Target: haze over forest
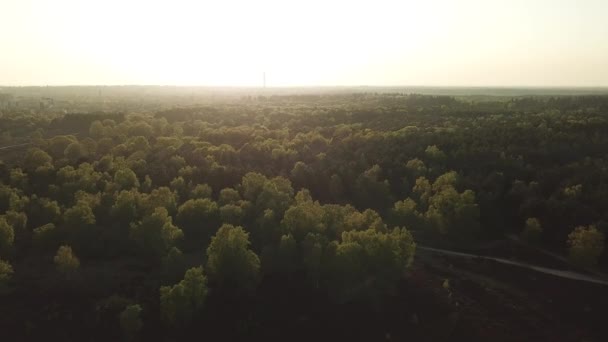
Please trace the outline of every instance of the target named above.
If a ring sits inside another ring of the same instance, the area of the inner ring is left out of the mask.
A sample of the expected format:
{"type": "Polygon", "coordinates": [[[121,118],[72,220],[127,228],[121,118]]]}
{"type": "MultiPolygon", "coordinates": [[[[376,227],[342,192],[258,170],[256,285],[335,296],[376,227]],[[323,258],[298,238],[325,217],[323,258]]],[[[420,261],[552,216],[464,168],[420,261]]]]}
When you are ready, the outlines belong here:
{"type": "Polygon", "coordinates": [[[454,1],[444,0],[310,1],[246,0],[212,1],[157,1],[129,0],[81,1],[3,0],[0,15],[0,85],[106,85],[139,84],[224,86],[261,86],[264,71],[269,86],[321,86],[352,85],[503,86],[599,87],[608,85],[608,2],[603,0],[536,0],[532,1],[472,0],[454,1]]]}
{"type": "Polygon", "coordinates": [[[329,341],[608,342],[608,0],[310,0],[306,1],[272,0],[165,1],[147,0],[0,0],[0,341],[123,341],[128,342],[207,341],[329,341]]]}

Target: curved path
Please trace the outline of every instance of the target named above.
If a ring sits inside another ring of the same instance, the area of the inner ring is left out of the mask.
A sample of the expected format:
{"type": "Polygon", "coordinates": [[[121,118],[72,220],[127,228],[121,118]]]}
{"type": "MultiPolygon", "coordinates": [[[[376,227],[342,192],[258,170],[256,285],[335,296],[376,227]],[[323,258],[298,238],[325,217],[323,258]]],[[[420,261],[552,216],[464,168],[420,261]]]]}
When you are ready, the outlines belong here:
{"type": "MultiPolygon", "coordinates": [[[[27,146],[32,144],[31,140],[30,142],[24,142],[22,143],[5,146],[0,147],[0,150],[5,150],[13,148],[22,147],[27,146]]],[[[60,134],[53,135],[53,137],[62,135],[72,135],[76,136],[81,134],[77,132],[76,133],[72,133],[60,134]]],[[[51,137],[49,137],[48,139],[53,138],[51,137]]]]}
{"type": "Polygon", "coordinates": [[[20,147],[29,145],[31,144],[29,141],[28,143],[24,143],[12,145],[0,147],[0,150],[8,149],[16,147],[20,147]]]}
{"type": "Polygon", "coordinates": [[[417,250],[465,258],[490,260],[504,264],[520,267],[551,275],[569,279],[605,285],[608,285],[608,281],[583,274],[571,271],[558,270],[510,260],[506,259],[484,256],[466,253],[452,251],[422,246],[417,246],[417,250]]]}

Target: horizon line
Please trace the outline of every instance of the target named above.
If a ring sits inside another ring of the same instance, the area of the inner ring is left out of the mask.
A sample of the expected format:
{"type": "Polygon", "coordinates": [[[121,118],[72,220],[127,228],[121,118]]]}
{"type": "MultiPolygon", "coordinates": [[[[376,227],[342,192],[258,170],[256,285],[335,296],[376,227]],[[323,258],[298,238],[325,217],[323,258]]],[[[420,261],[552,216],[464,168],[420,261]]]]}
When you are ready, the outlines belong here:
{"type": "Polygon", "coordinates": [[[608,90],[608,85],[367,85],[363,84],[359,85],[279,85],[262,87],[258,85],[198,85],[176,84],[126,84],[58,84],[46,85],[42,84],[12,85],[0,84],[0,88],[16,88],[39,87],[164,87],[187,88],[214,88],[237,89],[283,89],[306,88],[452,88],[456,89],[461,88],[475,88],[482,89],[486,88],[503,89],[604,89],[608,90]]]}

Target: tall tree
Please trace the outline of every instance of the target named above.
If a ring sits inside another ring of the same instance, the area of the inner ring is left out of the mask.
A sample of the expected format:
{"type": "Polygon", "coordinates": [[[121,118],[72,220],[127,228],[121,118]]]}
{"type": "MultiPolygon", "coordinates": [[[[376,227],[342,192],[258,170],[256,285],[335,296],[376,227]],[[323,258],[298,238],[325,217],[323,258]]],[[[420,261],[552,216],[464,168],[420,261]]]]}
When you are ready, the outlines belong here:
{"type": "Polygon", "coordinates": [[[535,242],[539,240],[541,236],[542,232],[542,227],[539,220],[536,218],[528,218],[525,223],[525,226],[521,234],[523,238],[530,242],[535,242]]]}
{"type": "Polygon", "coordinates": [[[0,217],[0,251],[4,250],[12,246],[14,241],[15,235],[13,227],[7,221],[4,217],[0,217]]]}
{"type": "Polygon", "coordinates": [[[127,306],[120,314],[119,317],[120,325],[124,335],[126,341],[133,341],[143,326],[142,318],[140,317],[142,310],[141,306],[137,304],[127,306]]]}
{"type": "Polygon", "coordinates": [[[183,237],[182,231],[172,223],[172,219],[165,208],[157,208],[150,216],[144,217],[142,221],[131,224],[130,236],[140,247],[144,251],[150,255],[159,258],[163,256],[177,241],[183,237]]]}
{"type": "Polygon", "coordinates": [[[605,247],[605,235],[597,229],[593,224],[589,226],[578,226],[568,235],[569,255],[571,260],[576,263],[583,266],[594,266],[603,252],[605,247]]]}
{"type": "Polygon", "coordinates": [[[330,290],[338,301],[345,302],[359,298],[367,299],[377,303],[385,295],[392,294],[396,290],[399,280],[403,277],[413,261],[416,247],[412,235],[404,228],[395,228],[389,233],[384,233],[373,230],[343,232],[342,240],[336,247],[333,258],[329,264],[330,268],[328,274],[330,290]]]}
{"type": "Polygon", "coordinates": [[[250,248],[249,234],[244,231],[242,227],[224,224],[212,239],[207,251],[208,260],[207,263],[207,269],[210,279],[218,288],[229,289],[248,292],[255,289],[260,279],[260,261],[258,257],[250,248]]]}
{"type": "Polygon", "coordinates": [[[80,265],[80,261],[74,254],[71,247],[66,245],[64,245],[59,247],[55,256],[54,257],[54,262],[58,271],[68,276],[74,273],[78,269],[80,265]]]}
{"type": "Polygon", "coordinates": [[[204,199],[192,199],[185,202],[178,208],[176,220],[184,232],[186,238],[187,246],[191,248],[198,245],[206,244],[219,226],[219,210],[216,202],[206,198],[204,199]]]}
{"type": "Polygon", "coordinates": [[[1,259],[0,260],[0,291],[7,286],[8,283],[12,278],[14,272],[12,267],[10,263],[1,259]]]}
{"type": "Polygon", "coordinates": [[[114,176],[114,182],[117,186],[119,190],[129,190],[133,188],[139,188],[139,181],[135,173],[131,169],[127,168],[123,168],[118,170],[117,170],[114,176]]]}
{"type": "Polygon", "coordinates": [[[162,286],[160,289],[160,303],[161,317],[165,324],[175,327],[183,326],[189,324],[200,311],[203,307],[207,294],[207,280],[203,273],[202,267],[196,267],[186,271],[184,278],[179,283],[172,286],[162,286]]]}

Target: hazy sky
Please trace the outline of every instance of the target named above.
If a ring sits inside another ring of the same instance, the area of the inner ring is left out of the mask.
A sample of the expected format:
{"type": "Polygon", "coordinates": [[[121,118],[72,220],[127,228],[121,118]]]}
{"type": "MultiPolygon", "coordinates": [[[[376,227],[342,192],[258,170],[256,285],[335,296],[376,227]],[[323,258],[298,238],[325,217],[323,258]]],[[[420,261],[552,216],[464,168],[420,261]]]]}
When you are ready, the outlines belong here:
{"type": "Polygon", "coordinates": [[[265,70],[269,86],[325,85],[432,85],[517,86],[608,86],[608,0],[334,0],[225,0],[217,1],[195,0],[0,0],[0,85],[133,84],[217,85],[259,86],[265,70]]]}

